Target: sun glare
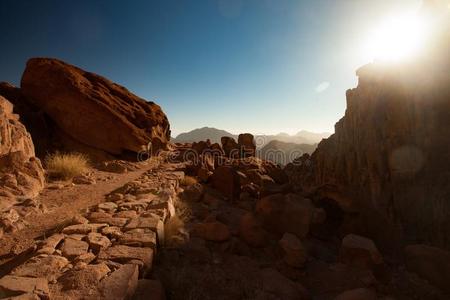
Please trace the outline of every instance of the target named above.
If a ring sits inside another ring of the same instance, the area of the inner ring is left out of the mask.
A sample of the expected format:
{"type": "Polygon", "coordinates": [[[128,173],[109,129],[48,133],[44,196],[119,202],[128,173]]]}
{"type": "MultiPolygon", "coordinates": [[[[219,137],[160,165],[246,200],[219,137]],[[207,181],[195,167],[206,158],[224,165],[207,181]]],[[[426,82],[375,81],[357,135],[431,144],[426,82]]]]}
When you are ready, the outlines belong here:
{"type": "Polygon", "coordinates": [[[376,28],[373,33],[369,35],[369,40],[366,46],[367,48],[366,52],[371,59],[390,61],[399,61],[411,58],[418,54],[425,43],[426,31],[426,24],[423,19],[416,15],[408,15],[404,16],[398,16],[387,19],[376,28]]]}

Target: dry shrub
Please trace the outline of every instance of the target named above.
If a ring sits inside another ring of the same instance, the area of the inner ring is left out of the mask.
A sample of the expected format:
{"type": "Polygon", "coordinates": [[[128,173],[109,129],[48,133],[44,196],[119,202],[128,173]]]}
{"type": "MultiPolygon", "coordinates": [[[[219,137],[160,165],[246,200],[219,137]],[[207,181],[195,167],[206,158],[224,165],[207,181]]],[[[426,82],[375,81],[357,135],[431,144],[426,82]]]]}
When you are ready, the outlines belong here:
{"type": "Polygon", "coordinates": [[[56,152],[56,153],[48,155],[45,160],[45,164],[47,168],[48,172],[51,177],[65,179],[70,179],[76,176],[82,175],[86,171],[88,167],[88,160],[86,156],[82,154],[76,153],[62,153],[56,152]]]}
{"type": "Polygon", "coordinates": [[[195,177],[189,176],[185,176],[181,182],[180,181],[181,185],[186,186],[190,186],[195,184],[199,182],[198,181],[195,177]]]}
{"type": "Polygon", "coordinates": [[[184,226],[184,222],[179,218],[176,216],[174,216],[171,218],[165,223],[164,228],[164,233],[166,242],[169,247],[171,244],[171,240],[179,233],[179,229],[183,227],[184,226]]]}

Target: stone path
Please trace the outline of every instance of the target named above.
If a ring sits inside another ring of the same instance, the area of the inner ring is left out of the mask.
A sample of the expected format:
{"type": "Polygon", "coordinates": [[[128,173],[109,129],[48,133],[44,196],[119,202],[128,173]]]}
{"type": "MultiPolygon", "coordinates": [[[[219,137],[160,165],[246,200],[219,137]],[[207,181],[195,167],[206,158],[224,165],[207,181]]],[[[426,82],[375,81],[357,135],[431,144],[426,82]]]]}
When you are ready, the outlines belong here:
{"type": "Polygon", "coordinates": [[[162,299],[164,294],[161,284],[154,280],[145,279],[152,270],[153,260],[160,246],[164,245],[164,223],[175,215],[175,202],[179,182],[184,178],[183,165],[169,164],[162,164],[155,169],[147,171],[137,179],[126,184],[106,197],[106,201],[90,208],[86,214],[74,216],[70,224],[51,236],[39,242],[36,250],[31,254],[29,259],[15,267],[10,273],[0,279],[0,298],[12,297],[8,299],[109,299],[162,299]]]}

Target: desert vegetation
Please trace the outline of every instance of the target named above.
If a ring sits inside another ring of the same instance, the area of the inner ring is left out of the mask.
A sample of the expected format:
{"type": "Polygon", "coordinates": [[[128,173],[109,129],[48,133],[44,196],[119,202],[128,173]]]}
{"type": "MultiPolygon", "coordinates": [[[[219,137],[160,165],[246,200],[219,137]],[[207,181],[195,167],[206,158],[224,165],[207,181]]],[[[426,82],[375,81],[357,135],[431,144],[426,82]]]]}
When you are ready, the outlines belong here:
{"type": "Polygon", "coordinates": [[[50,154],[46,157],[44,162],[48,172],[50,178],[62,179],[66,180],[78,176],[82,175],[88,169],[89,165],[87,156],[79,153],[68,153],[54,152],[56,153],[50,154]]]}

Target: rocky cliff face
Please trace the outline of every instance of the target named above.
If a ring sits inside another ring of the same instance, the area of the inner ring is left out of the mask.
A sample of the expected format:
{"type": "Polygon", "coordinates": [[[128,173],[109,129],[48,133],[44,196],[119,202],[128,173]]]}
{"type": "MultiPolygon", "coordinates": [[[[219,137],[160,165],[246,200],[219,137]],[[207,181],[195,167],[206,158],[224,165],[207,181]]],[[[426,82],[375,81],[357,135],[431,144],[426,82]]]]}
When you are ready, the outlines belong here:
{"type": "Polygon", "coordinates": [[[20,121],[18,115],[13,114],[13,105],[7,100],[0,96],[0,212],[2,212],[13,204],[18,197],[24,198],[36,196],[42,189],[44,185],[44,172],[39,159],[35,158],[33,142],[30,135],[20,121]]]}
{"type": "Polygon", "coordinates": [[[392,246],[394,241],[402,240],[411,241],[421,241],[448,248],[450,247],[450,186],[450,141],[448,131],[450,124],[450,70],[447,58],[436,65],[429,61],[409,65],[395,66],[383,65],[379,63],[368,65],[358,70],[359,83],[356,89],[347,90],[347,109],[345,115],[335,126],[335,134],[320,143],[317,150],[310,156],[306,155],[297,161],[297,166],[291,165],[287,168],[293,182],[305,192],[315,194],[317,198],[333,200],[346,212],[351,212],[358,220],[351,230],[363,231],[384,246],[392,246]]]}
{"type": "Polygon", "coordinates": [[[32,133],[40,153],[55,149],[87,153],[96,158],[109,158],[113,157],[130,158],[136,158],[135,153],[145,149],[148,143],[152,142],[153,149],[157,150],[165,147],[170,138],[170,126],[166,116],[160,107],[156,103],[146,101],[131,93],[126,89],[96,74],[90,73],[56,59],[36,58],[29,60],[22,78],[20,89],[3,84],[0,88],[0,94],[11,94],[32,133]]]}

